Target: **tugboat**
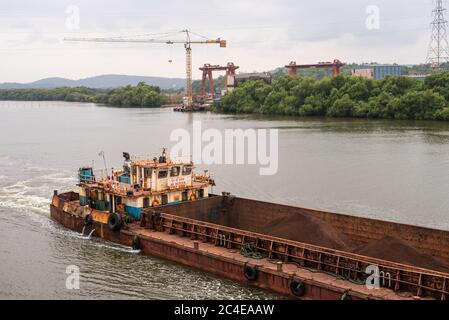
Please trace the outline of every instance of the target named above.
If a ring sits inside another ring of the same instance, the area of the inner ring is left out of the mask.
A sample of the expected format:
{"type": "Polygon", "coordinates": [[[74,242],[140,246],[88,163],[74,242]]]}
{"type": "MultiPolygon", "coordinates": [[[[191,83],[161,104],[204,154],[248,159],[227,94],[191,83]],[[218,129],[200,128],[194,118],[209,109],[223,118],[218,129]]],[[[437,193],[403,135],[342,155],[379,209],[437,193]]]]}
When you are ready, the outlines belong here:
{"type": "Polygon", "coordinates": [[[96,176],[92,167],[81,167],[78,174],[79,180],[79,205],[87,209],[91,209],[91,213],[84,215],[85,224],[90,225],[93,220],[107,222],[111,230],[118,230],[123,220],[128,223],[140,220],[143,208],[153,208],[185,201],[193,201],[209,196],[209,188],[216,184],[209,174],[194,174],[194,166],[192,162],[168,160],[165,147],[160,157],[151,159],[139,159],[135,156],[132,160],[129,153],[123,151],[124,162],[122,170],[112,172],[112,176],[104,175],[100,177],[96,176]]]}

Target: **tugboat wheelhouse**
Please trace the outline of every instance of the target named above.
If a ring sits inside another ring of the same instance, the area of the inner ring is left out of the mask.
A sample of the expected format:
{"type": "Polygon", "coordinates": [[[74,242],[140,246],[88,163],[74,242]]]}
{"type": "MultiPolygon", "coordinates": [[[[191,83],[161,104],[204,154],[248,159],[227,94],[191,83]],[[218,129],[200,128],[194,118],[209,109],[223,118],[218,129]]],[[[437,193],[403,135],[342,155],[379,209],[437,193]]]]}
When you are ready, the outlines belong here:
{"type": "Polygon", "coordinates": [[[112,172],[112,176],[103,173],[102,177],[96,176],[92,167],[83,167],[79,169],[78,177],[79,195],[79,202],[81,206],[88,206],[95,210],[125,214],[134,220],[140,220],[142,208],[156,207],[209,197],[209,188],[216,184],[208,173],[198,174],[194,173],[194,167],[191,161],[169,160],[164,149],[160,158],[146,159],[131,158],[128,152],[122,153],[125,159],[122,170],[112,172]]]}

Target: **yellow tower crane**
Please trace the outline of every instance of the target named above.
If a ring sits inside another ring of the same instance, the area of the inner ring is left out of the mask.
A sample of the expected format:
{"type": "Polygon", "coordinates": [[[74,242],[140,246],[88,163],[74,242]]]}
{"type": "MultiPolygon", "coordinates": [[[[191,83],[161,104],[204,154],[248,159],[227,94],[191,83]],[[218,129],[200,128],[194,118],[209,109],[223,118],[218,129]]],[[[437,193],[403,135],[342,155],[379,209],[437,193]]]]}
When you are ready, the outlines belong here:
{"type": "Polygon", "coordinates": [[[226,41],[219,38],[214,40],[205,38],[204,40],[192,40],[190,34],[195,34],[187,29],[180,32],[185,34],[185,39],[176,40],[156,39],[128,38],[120,37],[98,38],[80,38],[72,37],[63,39],[66,41],[73,41],[96,42],[114,42],[137,43],[163,43],[171,45],[174,44],[183,44],[185,48],[186,52],[186,76],[185,101],[183,102],[186,107],[191,107],[193,103],[192,73],[192,51],[191,44],[219,44],[221,48],[226,48],[226,41]]]}

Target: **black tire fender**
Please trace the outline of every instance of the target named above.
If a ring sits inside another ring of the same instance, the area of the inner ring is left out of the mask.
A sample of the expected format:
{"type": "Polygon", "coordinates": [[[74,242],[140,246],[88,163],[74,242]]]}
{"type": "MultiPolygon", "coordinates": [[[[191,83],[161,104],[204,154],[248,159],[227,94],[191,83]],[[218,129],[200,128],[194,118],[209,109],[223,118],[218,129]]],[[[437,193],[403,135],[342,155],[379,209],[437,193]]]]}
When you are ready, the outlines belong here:
{"type": "Polygon", "coordinates": [[[257,266],[252,266],[245,263],[243,267],[243,270],[245,278],[250,281],[254,281],[257,279],[258,273],[257,266]]]}
{"type": "Polygon", "coordinates": [[[305,292],[305,285],[302,281],[297,279],[293,279],[290,283],[290,289],[291,293],[295,296],[300,297],[304,296],[305,292]]]}
{"type": "Polygon", "coordinates": [[[84,219],[84,225],[87,226],[91,226],[93,222],[93,218],[91,214],[86,214],[88,215],[84,216],[83,221],[84,219]]]}
{"type": "Polygon", "coordinates": [[[139,250],[140,248],[140,239],[138,235],[134,235],[132,241],[132,249],[135,250],[139,250]]]}
{"type": "Polygon", "coordinates": [[[122,218],[120,214],[116,213],[110,213],[108,217],[108,226],[110,230],[115,231],[119,231],[122,225],[122,218]]]}

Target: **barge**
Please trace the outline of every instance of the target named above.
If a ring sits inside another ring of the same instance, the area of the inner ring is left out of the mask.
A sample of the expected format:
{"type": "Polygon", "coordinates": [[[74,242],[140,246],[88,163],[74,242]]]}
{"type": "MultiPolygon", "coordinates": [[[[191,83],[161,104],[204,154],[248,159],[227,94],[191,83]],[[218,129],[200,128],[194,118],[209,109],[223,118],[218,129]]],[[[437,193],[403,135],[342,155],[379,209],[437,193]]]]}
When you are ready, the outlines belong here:
{"type": "Polygon", "coordinates": [[[211,105],[209,104],[194,104],[191,106],[183,106],[183,105],[175,107],[173,110],[176,112],[202,112],[207,110],[211,105]]]}
{"type": "Polygon", "coordinates": [[[67,228],[137,249],[145,254],[169,260],[245,284],[276,292],[292,298],[322,300],[357,300],[361,299],[392,300],[446,300],[449,295],[449,232],[415,226],[240,198],[227,193],[215,195],[209,191],[215,183],[210,173],[195,174],[192,161],[173,161],[168,159],[164,150],[160,158],[146,159],[131,158],[126,152],[123,170],[97,176],[91,167],[79,168],[79,192],[54,193],[50,208],[51,218],[67,228]],[[376,286],[367,285],[374,275],[376,286]]]}

